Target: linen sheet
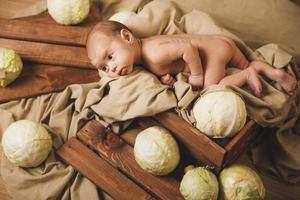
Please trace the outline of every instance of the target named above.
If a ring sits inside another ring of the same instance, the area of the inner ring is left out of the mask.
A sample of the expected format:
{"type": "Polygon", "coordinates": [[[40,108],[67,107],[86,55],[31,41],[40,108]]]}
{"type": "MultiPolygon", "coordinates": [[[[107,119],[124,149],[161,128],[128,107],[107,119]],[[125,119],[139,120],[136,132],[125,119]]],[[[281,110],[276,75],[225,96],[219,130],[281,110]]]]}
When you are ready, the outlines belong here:
{"type": "MultiPolygon", "coordinates": [[[[14,121],[22,119],[29,119],[41,122],[46,125],[54,140],[53,150],[45,162],[39,167],[26,169],[15,167],[7,161],[4,155],[1,156],[1,175],[5,181],[6,187],[14,199],[110,199],[105,194],[99,193],[94,184],[80,175],[70,166],[66,166],[56,159],[53,151],[58,148],[78,131],[88,120],[95,119],[106,126],[111,125],[116,133],[120,133],[135,117],[152,115],[173,108],[184,118],[190,122],[195,122],[190,111],[193,103],[202,93],[192,91],[190,85],[186,83],[187,78],[184,73],[178,74],[174,88],[162,85],[155,76],[140,68],[136,68],[132,74],[119,78],[111,79],[102,75],[100,82],[87,84],[69,86],[62,92],[43,95],[33,98],[23,99],[0,104],[0,130],[1,136],[7,126],[14,121]]],[[[246,103],[249,116],[263,126],[267,127],[261,135],[261,139],[252,150],[252,158],[258,169],[289,182],[295,183],[300,181],[300,160],[299,155],[300,151],[299,90],[291,97],[285,94],[277,84],[268,81],[261,77],[263,88],[262,98],[258,98],[254,96],[247,86],[240,88],[229,86],[213,86],[201,92],[208,92],[223,89],[231,89],[242,95],[246,103]]],[[[136,11],[137,14],[132,16],[125,24],[137,35],[143,37],[158,34],[174,34],[182,32],[200,34],[223,34],[233,38],[241,49],[249,59],[262,59],[275,67],[282,68],[295,76],[299,79],[299,69],[291,56],[275,44],[269,44],[258,49],[254,52],[240,39],[217,23],[205,12],[198,10],[187,11],[188,9],[177,2],[167,1],[125,1],[102,1],[100,5],[104,18],[108,18],[113,14],[122,10],[136,11]]],[[[228,69],[227,74],[235,73],[237,69],[228,69]]],[[[193,4],[200,4],[198,0],[193,4]]]]}

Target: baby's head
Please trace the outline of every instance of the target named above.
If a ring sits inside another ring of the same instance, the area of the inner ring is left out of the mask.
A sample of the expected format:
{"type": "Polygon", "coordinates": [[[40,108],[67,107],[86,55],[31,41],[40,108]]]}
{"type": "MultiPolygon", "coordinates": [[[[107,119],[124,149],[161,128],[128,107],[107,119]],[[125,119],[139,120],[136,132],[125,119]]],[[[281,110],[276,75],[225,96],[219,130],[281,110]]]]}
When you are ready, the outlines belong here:
{"type": "Polygon", "coordinates": [[[119,76],[126,75],[133,71],[133,65],[135,64],[137,57],[139,53],[139,49],[137,44],[137,40],[129,29],[124,25],[118,22],[112,21],[102,21],[96,24],[89,34],[86,45],[87,51],[88,56],[92,64],[99,69],[107,72],[110,77],[115,77],[119,76]]]}

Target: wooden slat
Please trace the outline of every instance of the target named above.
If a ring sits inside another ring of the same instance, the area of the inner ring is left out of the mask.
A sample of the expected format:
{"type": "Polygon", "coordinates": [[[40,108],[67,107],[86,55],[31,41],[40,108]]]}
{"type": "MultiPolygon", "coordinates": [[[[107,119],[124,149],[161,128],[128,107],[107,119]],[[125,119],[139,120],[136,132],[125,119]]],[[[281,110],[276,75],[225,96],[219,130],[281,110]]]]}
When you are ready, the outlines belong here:
{"type": "MultiPolygon", "coordinates": [[[[75,25],[70,25],[75,27],[79,26],[83,26],[86,27],[91,26],[97,22],[98,21],[102,19],[101,11],[99,9],[99,3],[94,1],[93,6],[92,4],[90,12],[88,16],[84,21],[79,24],[75,25]]],[[[47,11],[44,12],[40,14],[16,19],[13,20],[22,20],[32,22],[34,22],[46,24],[54,24],[58,25],[51,17],[47,11]]],[[[66,26],[64,25],[59,25],[62,26],[66,26]]]]}
{"type": "Polygon", "coordinates": [[[56,23],[47,12],[42,13],[34,16],[16,19],[0,19],[0,37],[5,38],[24,40],[31,41],[51,43],[58,44],[63,44],[79,46],[85,46],[86,40],[88,33],[95,24],[102,19],[99,9],[99,5],[94,3],[91,7],[91,10],[88,17],[83,22],[78,25],[67,26],[56,23]]]}
{"type": "Polygon", "coordinates": [[[110,195],[112,198],[117,199],[131,200],[134,199],[154,199],[153,197],[134,183],[108,163],[75,138],[72,138],[60,148],[56,152],[59,157],[67,163],[71,165],[78,171],[85,176],[110,195]]]}
{"type": "Polygon", "coordinates": [[[93,82],[97,82],[100,78],[96,70],[85,69],[57,66],[52,66],[40,64],[28,63],[24,63],[24,67],[22,72],[20,76],[11,84],[4,88],[0,88],[0,103],[12,100],[31,97],[52,92],[57,92],[65,89],[68,85],[73,84],[80,84],[93,82]]]}
{"type": "Polygon", "coordinates": [[[73,26],[63,26],[55,24],[46,24],[30,22],[22,20],[10,20],[0,19],[0,37],[5,38],[24,40],[31,41],[51,43],[60,44],[74,45],[81,46],[85,46],[87,35],[91,28],[87,27],[73,26]]]}
{"type": "Polygon", "coordinates": [[[119,137],[109,130],[105,135],[102,126],[99,122],[94,120],[89,122],[80,130],[78,134],[78,138],[105,157],[116,167],[149,192],[159,199],[183,199],[179,192],[179,182],[173,178],[169,176],[154,176],[140,168],[136,162],[134,158],[133,151],[132,147],[127,144],[119,137]]]}
{"type": "Polygon", "coordinates": [[[187,122],[181,118],[175,113],[170,111],[167,111],[154,116],[153,118],[156,120],[166,128],[170,130],[175,136],[179,141],[181,141],[193,156],[194,158],[200,160],[206,164],[215,166],[217,171],[222,167],[223,161],[226,151],[221,147],[205,135],[200,132],[200,131],[193,127],[187,122]]]}
{"type": "Polygon", "coordinates": [[[59,45],[49,44],[36,42],[32,42],[17,40],[0,38],[0,46],[13,49],[25,60],[37,63],[56,65],[76,67],[88,69],[94,69],[89,60],[87,56],[86,49],[82,47],[78,47],[59,45]]]}
{"type": "Polygon", "coordinates": [[[243,151],[247,149],[247,147],[250,143],[256,137],[257,133],[256,128],[257,130],[258,126],[253,120],[249,120],[251,121],[248,121],[241,131],[232,138],[231,139],[225,147],[225,148],[227,152],[223,166],[224,167],[234,162],[243,152],[243,151]]]}

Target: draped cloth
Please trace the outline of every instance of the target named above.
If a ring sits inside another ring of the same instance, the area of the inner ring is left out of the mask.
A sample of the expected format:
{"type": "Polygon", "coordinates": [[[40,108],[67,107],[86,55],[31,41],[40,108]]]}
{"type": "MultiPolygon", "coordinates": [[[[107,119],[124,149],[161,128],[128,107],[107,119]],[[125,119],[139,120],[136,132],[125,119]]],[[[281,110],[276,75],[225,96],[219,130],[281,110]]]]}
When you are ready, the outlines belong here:
{"type": "MultiPolygon", "coordinates": [[[[20,168],[14,166],[1,154],[1,175],[10,194],[16,199],[109,199],[110,197],[98,191],[94,184],[79,174],[70,166],[66,166],[55,157],[54,151],[66,142],[70,137],[75,136],[78,130],[89,120],[95,119],[106,126],[111,125],[116,133],[121,133],[125,129],[135,117],[148,116],[173,108],[185,119],[193,124],[194,120],[190,110],[195,100],[200,97],[202,93],[229,89],[240,94],[246,102],[248,115],[265,128],[256,144],[252,149],[252,158],[258,169],[289,182],[294,183],[299,182],[300,162],[299,152],[300,154],[299,89],[291,97],[284,93],[278,84],[260,77],[263,87],[262,97],[258,98],[254,95],[247,85],[240,88],[232,86],[212,86],[200,92],[192,91],[185,74],[181,73],[177,75],[177,81],[173,88],[161,84],[156,76],[137,66],[132,74],[117,78],[109,78],[99,72],[102,78],[100,82],[87,84],[77,84],[69,86],[62,92],[42,95],[34,98],[21,99],[0,104],[0,137],[11,122],[23,119],[28,119],[43,123],[49,131],[53,139],[53,149],[44,163],[34,168],[20,168]]],[[[126,1],[103,1],[101,5],[102,14],[108,18],[114,13],[124,9],[136,11],[125,23],[137,35],[143,37],[159,34],[191,33],[198,34],[222,34],[233,38],[249,60],[260,59],[277,68],[281,68],[299,79],[299,69],[294,61],[293,57],[276,44],[268,44],[253,52],[241,39],[218,24],[205,12],[198,10],[194,10],[187,12],[175,2],[167,1],[137,1],[133,3],[126,1]]],[[[228,68],[227,74],[236,73],[238,69],[228,68]]]]}

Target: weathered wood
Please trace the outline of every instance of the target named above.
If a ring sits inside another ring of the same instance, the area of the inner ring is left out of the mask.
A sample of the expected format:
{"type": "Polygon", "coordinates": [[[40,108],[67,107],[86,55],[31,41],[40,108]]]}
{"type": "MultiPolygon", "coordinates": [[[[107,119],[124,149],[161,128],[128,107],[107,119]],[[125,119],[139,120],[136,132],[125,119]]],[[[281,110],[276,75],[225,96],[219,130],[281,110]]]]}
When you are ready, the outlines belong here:
{"type": "Polygon", "coordinates": [[[87,147],[74,137],[69,140],[60,148],[56,152],[59,157],[67,163],[71,165],[78,171],[89,179],[115,199],[122,199],[126,200],[139,199],[152,199],[154,198],[141,188],[134,183],[120,172],[97,155],[87,147]]]}
{"type": "Polygon", "coordinates": [[[112,163],[116,167],[145,189],[159,199],[182,199],[182,198],[179,192],[179,182],[170,176],[154,176],[140,168],[134,158],[133,151],[132,147],[127,144],[119,137],[110,131],[104,132],[102,126],[98,121],[92,120],[85,125],[78,133],[78,138],[95,150],[112,163]]]}
{"type": "Polygon", "coordinates": [[[67,26],[56,23],[47,12],[34,16],[30,17],[15,19],[0,19],[0,37],[4,38],[13,39],[41,42],[59,44],[63,44],[79,46],[85,46],[87,36],[92,27],[102,18],[98,9],[98,5],[94,4],[91,8],[90,13],[87,19],[79,25],[67,26]]]}
{"type": "Polygon", "coordinates": [[[4,88],[0,88],[0,103],[12,100],[31,97],[52,92],[57,92],[62,90],[69,85],[77,83],[78,84],[94,82],[98,82],[100,78],[96,70],[74,68],[68,67],[68,68],[60,66],[52,66],[40,64],[29,63],[25,62],[23,70],[20,76],[11,84],[4,88]]]}
{"type": "Polygon", "coordinates": [[[88,69],[96,69],[91,65],[87,56],[86,49],[82,47],[67,46],[61,45],[49,44],[36,42],[32,42],[17,40],[0,38],[0,46],[13,49],[21,56],[23,60],[25,60],[37,63],[56,65],[76,67],[88,69]]]}
{"type": "Polygon", "coordinates": [[[49,43],[62,44],[81,46],[85,46],[87,35],[91,28],[87,27],[73,26],[63,26],[55,24],[45,24],[30,22],[22,20],[10,20],[0,19],[0,37],[4,38],[13,39],[32,41],[49,43]]]}
{"type": "Polygon", "coordinates": [[[234,162],[243,152],[246,148],[253,140],[256,137],[257,133],[256,128],[257,130],[258,126],[253,120],[249,120],[238,134],[237,134],[232,138],[231,139],[225,147],[225,149],[227,152],[224,162],[223,167],[224,167],[234,162]]]}
{"type": "Polygon", "coordinates": [[[166,128],[170,130],[179,141],[181,141],[193,156],[195,158],[199,160],[208,165],[211,165],[215,167],[217,172],[221,168],[226,152],[225,150],[197,129],[193,127],[187,122],[181,118],[175,113],[168,111],[155,115],[153,118],[166,128]]]}

